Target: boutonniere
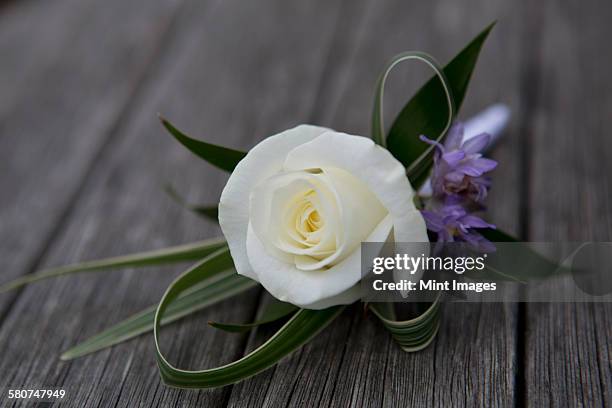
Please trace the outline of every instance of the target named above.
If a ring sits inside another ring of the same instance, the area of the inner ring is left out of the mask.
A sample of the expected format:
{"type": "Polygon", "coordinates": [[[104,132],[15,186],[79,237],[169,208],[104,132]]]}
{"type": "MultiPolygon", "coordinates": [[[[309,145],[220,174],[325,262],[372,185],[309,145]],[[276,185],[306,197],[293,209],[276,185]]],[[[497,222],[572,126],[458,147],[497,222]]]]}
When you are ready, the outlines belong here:
{"type": "MultiPolygon", "coordinates": [[[[490,173],[498,164],[482,155],[508,119],[507,109],[497,106],[462,126],[456,119],[481,49],[492,27],[487,27],[444,67],[423,52],[406,52],[393,57],[383,69],[375,88],[371,135],[353,135],[313,125],[299,125],[266,138],[244,153],[187,136],[165,118],[160,120],[169,133],[196,156],[231,173],[217,206],[186,206],[204,217],[218,220],[224,236],[185,245],[46,270],[3,285],[1,292],[51,277],[113,268],[136,267],[194,261],[193,266],[172,281],[159,303],[68,350],[60,358],[70,360],[153,330],[159,369],[163,382],[172,386],[193,388],[222,386],[240,381],[267,369],[310,340],[334,320],[346,306],[361,299],[361,245],[368,242],[431,243],[462,242],[484,251],[494,250],[492,242],[512,240],[483,218],[483,204],[491,185],[490,173]],[[215,329],[240,333],[283,318],[287,321],[267,342],[238,360],[224,366],[198,371],[186,371],[172,365],[164,356],[159,345],[161,326],[201,309],[260,285],[275,298],[254,323],[209,322],[215,329]],[[410,61],[425,63],[435,74],[405,105],[387,131],[383,123],[383,102],[387,76],[396,65],[410,61]]],[[[423,313],[411,320],[397,321],[392,304],[374,303],[365,305],[406,351],[418,351],[432,342],[440,324],[439,301],[437,297],[423,313]]],[[[177,200],[181,201],[174,191],[169,191],[177,200]]]]}

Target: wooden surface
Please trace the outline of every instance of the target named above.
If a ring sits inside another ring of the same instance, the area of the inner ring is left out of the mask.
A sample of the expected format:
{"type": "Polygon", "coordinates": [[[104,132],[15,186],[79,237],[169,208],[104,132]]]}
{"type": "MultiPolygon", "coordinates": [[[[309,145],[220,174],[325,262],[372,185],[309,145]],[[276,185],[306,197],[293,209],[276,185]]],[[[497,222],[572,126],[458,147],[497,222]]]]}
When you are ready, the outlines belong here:
{"type": "MultiPolygon", "coordinates": [[[[315,123],[358,134],[368,134],[374,81],[383,63],[397,52],[420,48],[445,61],[494,18],[499,22],[484,49],[462,112],[463,118],[498,100],[509,104],[513,111],[512,125],[493,155],[500,163],[490,201],[489,218],[500,226],[530,240],[610,240],[612,227],[612,141],[606,136],[612,109],[612,82],[609,78],[612,8],[604,1],[583,4],[556,1],[446,0],[436,2],[354,1],[122,0],[14,0],[0,4],[0,281],[51,266],[176,244],[219,235],[219,228],[182,210],[160,188],[169,181],[193,202],[216,202],[228,176],[186,153],[160,127],[155,116],[158,111],[195,136],[245,150],[264,137],[299,123],[315,123]]],[[[83,275],[38,284],[0,296],[0,406],[9,388],[65,387],[69,406],[481,406],[603,406],[612,399],[612,308],[608,305],[457,305],[445,308],[440,333],[430,348],[415,354],[402,353],[379,324],[356,304],[308,345],[263,374],[236,385],[214,390],[189,391],[166,388],[159,380],[150,335],[71,362],[59,362],[60,352],[156,301],[183,266],[83,275]]],[[[225,335],[207,327],[206,320],[248,321],[267,298],[255,290],[169,326],[162,336],[173,361],[186,368],[213,367],[237,358],[272,334],[269,328],[246,335],[225,335]]],[[[426,77],[426,71],[411,66],[392,76],[387,106],[397,109],[426,77]]]]}

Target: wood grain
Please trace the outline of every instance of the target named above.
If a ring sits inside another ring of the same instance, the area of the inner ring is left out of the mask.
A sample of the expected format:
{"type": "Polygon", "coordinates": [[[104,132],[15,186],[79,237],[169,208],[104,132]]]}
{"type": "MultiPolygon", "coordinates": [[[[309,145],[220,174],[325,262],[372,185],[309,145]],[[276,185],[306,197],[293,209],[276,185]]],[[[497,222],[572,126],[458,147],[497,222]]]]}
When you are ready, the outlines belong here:
{"type": "MultiPolygon", "coordinates": [[[[498,306],[459,305],[445,311],[442,330],[434,344],[423,352],[409,355],[400,351],[373,316],[363,316],[358,305],[340,317],[338,321],[306,347],[264,374],[235,386],[230,399],[230,406],[240,406],[246,401],[253,406],[309,406],[314,403],[320,406],[455,406],[459,405],[504,406],[513,405],[516,351],[516,314],[514,306],[498,306]]],[[[467,111],[472,113],[498,100],[503,93],[500,85],[517,84],[502,99],[516,107],[520,102],[520,70],[500,66],[502,49],[516,57],[520,52],[520,40],[512,35],[512,30],[521,20],[520,8],[511,8],[500,2],[493,5],[476,2],[469,8],[485,8],[485,14],[470,18],[467,12],[456,17],[456,24],[450,27],[445,24],[448,20],[445,10],[460,11],[450,2],[435,7],[427,6],[420,7],[400,1],[385,1],[365,10],[365,15],[345,18],[347,25],[360,27],[358,31],[347,36],[347,29],[338,34],[335,57],[327,75],[328,86],[317,106],[315,121],[343,131],[369,135],[369,121],[373,86],[383,62],[402,50],[425,49],[444,59],[448,59],[497,15],[502,15],[509,25],[502,31],[494,34],[475,77],[475,88],[467,97],[471,101],[467,111]],[[410,24],[406,24],[406,15],[410,15],[410,24]]],[[[491,216],[506,226],[517,228],[518,203],[516,191],[512,193],[513,180],[518,176],[520,162],[510,160],[517,152],[509,142],[500,148],[497,157],[510,163],[498,171],[497,178],[507,185],[500,186],[500,193],[493,199],[496,205],[491,216]]],[[[402,72],[416,76],[406,81],[396,75],[388,94],[391,107],[406,101],[409,90],[413,90],[431,73],[412,68],[402,72]]],[[[251,346],[260,342],[271,333],[266,332],[251,339],[251,346]]]]}
{"type": "MultiPolygon", "coordinates": [[[[133,2],[113,1],[107,2],[62,0],[51,2],[21,2],[11,5],[0,17],[0,82],[2,90],[0,97],[0,183],[2,190],[0,197],[0,278],[2,282],[36,269],[51,240],[61,227],[92,166],[128,107],[129,102],[160,47],[178,3],[162,0],[154,0],[144,12],[133,2]]],[[[17,291],[0,297],[0,318],[15,298],[17,291]]]]}
{"type": "MultiPolygon", "coordinates": [[[[43,2],[25,0],[0,6],[0,267],[3,281],[39,268],[170,245],[221,234],[217,226],[187,213],[164,195],[161,187],[169,180],[190,201],[215,203],[228,175],[194,158],[163,132],[154,115],[159,111],[192,136],[245,150],[269,135],[305,121],[367,136],[374,82],[384,61],[402,50],[423,49],[445,62],[490,21],[499,20],[484,49],[461,115],[465,118],[493,102],[507,102],[514,113],[509,131],[493,154],[500,162],[489,204],[488,219],[527,240],[610,240],[612,205],[610,182],[612,141],[606,137],[606,119],[612,114],[612,83],[607,72],[612,56],[606,49],[612,11],[605,1],[587,3],[484,0],[425,2],[346,0],[300,2],[219,0],[92,1],[62,0],[43,2]]],[[[189,391],[166,388],[159,379],[150,335],[69,363],[58,362],[59,352],[158,300],[171,279],[187,266],[77,276],[39,284],[0,297],[0,396],[9,388],[63,386],[68,392],[68,406],[538,406],[603,406],[609,404],[612,385],[612,309],[607,305],[446,305],[439,335],[430,347],[417,354],[402,353],[379,323],[358,304],[348,308],[327,331],[272,369],[236,385],[214,390],[189,391]]],[[[185,368],[211,367],[238,358],[273,334],[277,326],[263,327],[248,335],[226,335],[207,327],[206,320],[248,321],[270,298],[254,290],[166,328],[161,336],[172,361],[185,368]]],[[[386,98],[387,122],[430,72],[410,64],[392,74],[386,98]]]]}
{"type": "MultiPolygon", "coordinates": [[[[112,138],[111,142],[98,159],[62,231],[55,236],[41,266],[59,264],[194,240],[221,233],[217,226],[202,221],[177,206],[162,191],[164,180],[171,180],[191,200],[216,201],[224,182],[225,174],[194,158],[163,131],[154,114],[161,111],[188,132],[214,142],[246,149],[263,137],[303,121],[313,107],[318,82],[324,68],[336,22],[340,16],[342,3],[304,3],[298,6],[272,1],[249,4],[239,1],[210,2],[190,1],[182,8],[171,37],[112,138]],[[282,41],[278,41],[278,32],[283,32],[282,41]]],[[[152,339],[145,337],[70,363],[58,362],[57,357],[62,350],[158,300],[179,267],[143,271],[92,275],[54,281],[26,288],[17,300],[3,325],[0,343],[7,356],[0,364],[0,370],[11,374],[2,379],[2,389],[38,385],[65,386],[73,406],[107,405],[130,406],[137,405],[170,406],[180,404],[213,406],[224,405],[229,389],[185,391],[163,387],[155,365],[152,339]],[[39,335],[29,336],[33,329],[39,335]]],[[[249,321],[256,309],[257,293],[253,292],[217,306],[167,330],[162,337],[173,361],[185,368],[210,367],[223,364],[239,357],[244,349],[244,336],[225,334],[207,327],[205,317],[226,321],[249,321]]]]}
{"type": "MultiPolygon", "coordinates": [[[[531,218],[529,238],[536,241],[609,241],[612,222],[612,164],[609,157],[612,149],[606,118],[612,116],[612,82],[605,67],[612,63],[612,54],[605,49],[610,35],[610,26],[606,23],[612,16],[612,9],[607,2],[591,2],[581,5],[564,2],[545,2],[540,10],[542,29],[536,64],[539,70],[538,81],[534,83],[533,124],[530,130],[532,179],[530,200],[531,218]]],[[[612,396],[612,307],[608,304],[542,304],[528,304],[526,344],[526,399],[529,406],[609,406],[612,396]]]]}

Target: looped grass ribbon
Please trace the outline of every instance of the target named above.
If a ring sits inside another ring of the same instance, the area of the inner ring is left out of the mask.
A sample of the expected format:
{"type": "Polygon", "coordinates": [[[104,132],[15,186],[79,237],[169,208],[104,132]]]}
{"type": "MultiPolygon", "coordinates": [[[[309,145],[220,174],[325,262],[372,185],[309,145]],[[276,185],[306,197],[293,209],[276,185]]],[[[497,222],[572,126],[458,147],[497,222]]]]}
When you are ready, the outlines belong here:
{"type": "Polygon", "coordinates": [[[162,353],[160,345],[160,331],[165,312],[180,295],[194,286],[216,274],[219,269],[224,267],[232,261],[229,251],[224,249],[212,254],[178,277],[169,287],[162,298],[157,308],[154,323],[154,335],[157,361],[162,379],[168,385],[181,388],[205,388],[222,386],[235,383],[259,373],[274,365],[281,359],[309,341],[337,317],[345,307],[337,306],[322,310],[313,310],[301,309],[269,339],[262,345],[242,358],[229,364],[210,369],[195,371],[182,370],[172,365],[162,353]]]}
{"type": "MultiPolygon", "coordinates": [[[[432,56],[426,53],[418,51],[411,51],[398,54],[389,61],[377,81],[372,122],[372,136],[375,142],[381,146],[386,147],[386,142],[383,109],[384,92],[386,81],[392,69],[404,61],[415,60],[423,62],[431,68],[439,79],[443,88],[448,110],[448,114],[446,123],[443,129],[435,139],[439,142],[449,129],[455,116],[455,105],[452,91],[452,87],[445,75],[444,70],[432,56]]],[[[409,172],[421,162],[434,147],[431,146],[408,167],[407,171],[409,172]]]]}
{"type": "Polygon", "coordinates": [[[377,316],[403,350],[407,352],[414,352],[419,351],[425,348],[432,342],[436,335],[439,328],[440,304],[440,294],[432,304],[421,314],[413,319],[400,321],[395,317],[394,305],[391,303],[376,303],[368,305],[371,311],[377,316]]]}
{"type": "MultiPolygon", "coordinates": [[[[91,338],[62,355],[63,359],[75,358],[112,345],[153,329],[157,361],[163,381],[168,385],[185,388],[204,388],[233,384],[265,370],[313,338],[342,312],[345,306],[336,306],[322,310],[299,309],[274,335],[258,348],[234,362],[208,370],[188,371],[173,366],[162,353],[160,345],[160,326],[195,311],[254,287],[258,284],[236,273],[229,250],[223,240],[210,240],[166,249],[51,269],[17,279],[0,287],[0,292],[17,288],[44,279],[77,273],[112,268],[148,266],[195,260],[200,260],[197,264],[182,274],[169,286],[157,307],[151,307],[91,338]]],[[[493,25],[489,25],[443,69],[429,54],[418,52],[400,53],[388,63],[377,83],[372,121],[372,136],[375,142],[388,149],[406,168],[406,174],[416,189],[427,176],[432,161],[431,154],[433,148],[416,140],[415,135],[422,133],[441,142],[447,132],[462,101],[481,47],[493,25]],[[438,83],[434,77],[423,86],[400,112],[386,138],[383,120],[384,87],[390,71],[401,62],[414,59],[424,62],[433,69],[442,86],[448,114],[446,120],[441,116],[445,111],[436,95],[438,83]]],[[[371,304],[370,308],[405,351],[418,351],[431,343],[439,327],[439,296],[421,316],[405,321],[397,321],[391,304],[371,304]]],[[[160,118],[164,126],[181,144],[202,159],[230,173],[246,153],[194,139],[184,134],[165,119],[160,118]]],[[[224,330],[240,332],[294,312],[292,305],[285,305],[271,312],[258,322],[243,324],[211,322],[213,326],[224,330]]],[[[195,207],[196,212],[209,217],[215,215],[215,207],[195,207]]]]}
{"type": "MultiPolygon", "coordinates": [[[[418,351],[428,346],[433,340],[439,328],[439,295],[426,311],[414,319],[403,321],[396,320],[393,304],[370,304],[369,307],[379,319],[404,351],[409,352],[418,351]]],[[[439,79],[443,89],[448,112],[446,123],[435,139],[438,143],[443,139],[452,124],[456,111],[451,85],[446,77],[444,71],[434,58],[424,52],[406,52],[397,55],[391,59],[384,69],[377,82],[372,121],[372,137],[377,144],[386,147],[386,142],[383,112],[384,89],[387,78],[392,69],[402,62],[412,60],[417,60],[423,62],[431,68],[439,79]]],[[[406,168],[406,175],[427,172],[422,168],[427,166],[426,158],[431,154],[434,146],[430,146],[425,150],[406,168]]]]}

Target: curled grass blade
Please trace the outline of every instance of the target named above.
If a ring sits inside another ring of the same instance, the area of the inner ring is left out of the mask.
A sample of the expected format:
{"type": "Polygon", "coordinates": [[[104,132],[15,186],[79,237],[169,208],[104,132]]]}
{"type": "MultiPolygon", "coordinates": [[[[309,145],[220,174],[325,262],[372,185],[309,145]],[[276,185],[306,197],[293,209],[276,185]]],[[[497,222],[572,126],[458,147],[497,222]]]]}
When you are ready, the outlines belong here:
{"type": "Polygon", "coordinates": [[[439,316],[440,294],[435,301],[421,314],[414,319],[399,321],[396,318],[392,304],[378,303],[373,303],[369,305],[370,310],[379,318],[385,327],[391,334],[394,339],[405,352],[414,352],[419,351],[427,347],[433,340],[439,329],[439,316]]]}
{"type": "MultiPolygon", "coordinates": [[[[404,61],[415,60],[423,62],[433,70],[438,78],[443,89],[448,113],[446,123],[435,139],[441,140],[450,127],[455,115],[455,106],[451,86],[445,75],[444,71],[433,57],[423,52],[404,52],[393,57],[385,67],[377,82],[372,120],[372,136],[375,142],[381,146],[386,147],[386,142],[383,112],[384,92],[386,80],[392,69],[404,61]]],[[[418,166],[420,162],[433,147],[429,146],[428,150],[424,152],[408,166],[408,172],[413,167],[418,166]]]]}
{"type": "Polygon", "coordinates": [[[158,365],[162,379],[169,386],[184,388],[205,388],[222,386],[235,383],[259,373],[274,365],[281,359],[300,347],[311,339],[336,318],[343,309],[342,305],[322,310],[313,310],[301,309],[265,343],[242,358],[229,364],[211,369],[195,371],[190,371],[179,369],[168,362],[161,351],[159,334],[162,323],[169,309],[182,293],[188,290],[206,278],[217,262],[216,256],[211,256],[205,261],[181,275],[170,285],[159,304],[155,317],[154,334],[158,365]]]}
{"type": "Polygon", "coordinates": [[[291,304],[283,302],[273,299],[266,307],[260,317],[255,322],[249,323],[227,323],[211,321],[209,323],[212,327],[229,332],[238,333],[246,332],[256,327],[276,321],[291,314],[299,309],[299,308],[291,304]]]}
{"type": "MultiPolygon", "coordinates": [[[[388,149],[408,169],[407,173],[414,188],[419,188],[427,178],[432,164],[431,146],[420,141],[418,137],[422,134],[432,139],[437,135],[444,135],[447,127],[448,108],[445,99],[446,91],[440,83],[439,76],[430,79],[406,104],[395,119],[388,133],[386,141],[388,149]]],[[[488,26],[478,35],[444,67],[443,72],[452,95],[455,109],[459,110],[467,90],[468,85],[483,44],[495,23],[488,26]]]]}
{"type": "MultiPolygon", "coordinates": [[[[257,283],[236,273],[228,251],[224,249],[210,256],[218,258],[214,268],[209,269],[209,273],[196,285],[182,293],[168,309],[161,323],[163,325],[173,322],[183,317],[252,288],[257,287],[257,283]]],[[[63,353],[60,359],[68,360],[83,356],[106,348],[145,333],[152,331],[157,305],[154,305],[86,340],[63,353]]],[[[204,260],[193,267],[197,268],[208,261],[204,260]]]]}
{"type": "Polygon", "coordinates": [[[107,269],[114,269],[132,267],[140,267],[176,263],[201,259],[227,245],[223,238],[217,238],[161,249],[98,260],[89,261],[45,270],[32,274],[27,275],[6,283],[0,286],[0,293],[15,289],[25,285],[46,279],[84,272],[92,272],[107,269]]]}

